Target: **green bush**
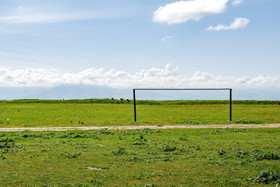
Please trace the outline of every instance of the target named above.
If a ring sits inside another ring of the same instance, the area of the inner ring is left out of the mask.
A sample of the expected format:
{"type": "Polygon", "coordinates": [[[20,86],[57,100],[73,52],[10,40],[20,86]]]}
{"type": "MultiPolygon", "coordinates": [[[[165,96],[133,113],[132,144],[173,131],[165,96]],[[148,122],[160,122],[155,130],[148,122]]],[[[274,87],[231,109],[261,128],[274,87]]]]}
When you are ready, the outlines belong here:
{"type": "Polygon", "coordinates": [[[280,182],[280,172],[278,172],[270,170],[263,170],[261,171],[260,171],[255,179],[253,179],[254,182],[268,184],[275,184],[280,182]]]}

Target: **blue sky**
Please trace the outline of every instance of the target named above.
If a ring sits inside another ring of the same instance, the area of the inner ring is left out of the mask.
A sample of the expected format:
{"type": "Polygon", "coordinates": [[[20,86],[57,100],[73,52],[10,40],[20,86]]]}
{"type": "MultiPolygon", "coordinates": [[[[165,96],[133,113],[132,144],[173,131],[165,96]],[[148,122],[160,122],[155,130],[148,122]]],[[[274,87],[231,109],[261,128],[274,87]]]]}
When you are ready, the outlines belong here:
{"type": "Polygon", "coordinates": [[[118,87],[142,87],[146,85],[170,87],[213,87],[264,88],[271,87],[280,89],[280,79],[279,75],[280,63],[280,26],[279,22],[280,14],[280,0],[200,0],[184,1],[164,0],[160,1],[150,0],[116,0],[112,1],[104,0],[85,0],[81,1],[73,0],[0,0],[0,86],[49,86],[63,84],[77,84],[100,85],[118,87]]]}

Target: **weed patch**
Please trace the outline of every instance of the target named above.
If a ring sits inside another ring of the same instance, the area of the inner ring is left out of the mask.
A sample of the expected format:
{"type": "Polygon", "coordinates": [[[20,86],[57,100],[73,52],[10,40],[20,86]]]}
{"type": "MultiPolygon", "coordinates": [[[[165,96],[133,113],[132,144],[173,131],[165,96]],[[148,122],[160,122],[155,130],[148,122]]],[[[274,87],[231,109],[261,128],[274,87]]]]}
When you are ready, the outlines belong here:
{"type": "Polygon", "coordinates": [[[15,141],[12,139],[4,137],[5,138],[1,138],[0,141],[0,149],[9,148],[14,148],[15,146],[15,141]]]}
{"type": "Polygon", "coordinates": [[[75,138],[88,138],[99,139],[97,135],[92,133],[86,133],[82,131],[68,131],[60,135],[57,135],[58,138],[66,138],[70,139],[75,138]]]}
{"type": "Polygon", "coordinates": [[[165,129],[155,130],[151,129],[139,130],[106,130],[51,132],[1,132],[0,143],[0,163],[1,167],[0,176],[1,186],[34,186],[38,185],[53,186],[77,185],[88,186],[145,186],[145,184],[165,186],[249,186],[279,183],[280,159],[279,143],[280,139],[280,131],[276,128],[269,129],[251,129],[244,131],[240,129],[188,129],[165,129]],[[249,175],[253,179],[247,180],[249,175]]]}
{"type": "Polygon", "coordinates": [[[199,125],[200,123],[195,121],[189,120],[182,120],[184,121],[175,122],[173,123],[180,124],[186,124],[195,125],[199,125]]]}
{"type": "Polygon", "coordinates": [[[97,186],[103,186],[104,182],[104,180],[98,179],[93,179],[90,181],[92,185],[97,186]]]}
{"type": "Polygon", "coordinates": [[[172,152],[176,150],[178,148],[174,146],[175,147],[167,145],[166,146],[162,146],[161,149],[161,151],[168,152],[172,152]]]}
{"type": "Polygon", "coordinates": [[[114,133],[110,131],[101,129],[102,130],[97,131],[98,134],[110,135],[114,135],[114,133]]]}
{"type": "Polygon", "coordinates": [[[260,121],[255,120],[257,121],[253,120],[236,120],[238,121],[233,121],[233,123],[240,124],[261,124],[264,122],[260,121]]]}
{"type": "Polygon", "coordinates": [[[81,154],[82,153],[68,152],[62,152],[64,153],[60,153],[60,156],[67,158],[78,158],[81,154]]]}
{"type": "Polygon", "coordinates": [[[235,148],[231,150],[233,151],[229,151],[219,150],[217,154],[225,159],[233,158],[234,159],[241,159],[246,158],[252,161],[272,160],[280,160],[280,156],[277,154],[269,152],[258,150],[255,149],[251,151],[249,150],[243,150],[239,148],[235,148]]]}
{"type": "Polygon", "coordinates": [[[117,148],[119,149],[115,149],[111,151],[111,154],[115,156],[119,156],[127,153],[127,151],[123,148],[117,148]]]}
{"type": "Polygon", "coordinates": [[[239,148],[235,148],[234,150],[233,148],[234,156],[234,157],[241,158],[248,156],[250,153],[249,151],[243,150],[239,148]]]}
{"type": "Polygon", "coordinates": [[[121,134],[128,135],[143,135],[148,134],[146,135],[151,134],[158,134],[163,133],[159,130],[152,129],[150,128],[145,128],[143,129],[137,129],[129,131],[125,131],[121,134]]]}
{"type": "Polygon", "coordinates": [[[269,152],[265,152],[258,150],[253,150],[251,154],[252,158],[258,161],[267,159],[268,160],[280,160],[280,156],[276,154],[269,152]]]}
{"type": "Polygon", "coordinates": [[[269,170],[263,170],[259,172],[256,178],[252,179],[248,179],[258,183],[269,184],[273,184],[280,183],[280,172],[269,170]]]}

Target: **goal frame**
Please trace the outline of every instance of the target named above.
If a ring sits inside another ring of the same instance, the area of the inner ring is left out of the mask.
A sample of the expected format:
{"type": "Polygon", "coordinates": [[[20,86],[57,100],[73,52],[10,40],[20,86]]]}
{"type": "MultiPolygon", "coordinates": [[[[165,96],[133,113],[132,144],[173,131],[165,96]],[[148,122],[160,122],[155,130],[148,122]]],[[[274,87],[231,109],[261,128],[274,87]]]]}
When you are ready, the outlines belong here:
{"type": "Polygon", "coordinates": [[[161,90],[166,90],[170,91],[177,90],[187,90],[204,91],[223,91],[228,90],[229,92],[229,118],[231,122],[232,120],[232,88],[135,88],[133,89],[133,93],[134,111],[134,119],[135,123],[137,121],[136,116],[136,90],[143,91],[161,90]]]}

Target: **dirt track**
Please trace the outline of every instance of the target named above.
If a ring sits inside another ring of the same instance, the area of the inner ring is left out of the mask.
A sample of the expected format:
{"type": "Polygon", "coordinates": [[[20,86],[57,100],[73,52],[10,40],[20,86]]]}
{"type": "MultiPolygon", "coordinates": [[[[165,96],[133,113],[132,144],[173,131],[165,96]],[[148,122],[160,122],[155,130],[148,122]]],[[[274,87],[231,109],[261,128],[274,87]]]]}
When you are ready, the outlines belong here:
{"type": "Polygon", "coordinates": [[[31,131],[58,131],[77,130],[95,130],[106,129],[111,130],[132,129],[142,129],[146,128],[157,129],[172,129],[176,128],[187,129],[210,128],[280,128],[280,124],[230,124],[228,125],[163,125],[143,126],[98,126],[78,127],[36,127],[16,128],[0,128],[0,131],[26,131],[24,130],[31,131]]]}

